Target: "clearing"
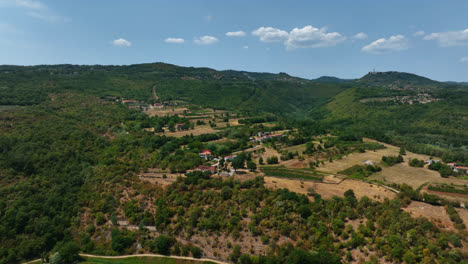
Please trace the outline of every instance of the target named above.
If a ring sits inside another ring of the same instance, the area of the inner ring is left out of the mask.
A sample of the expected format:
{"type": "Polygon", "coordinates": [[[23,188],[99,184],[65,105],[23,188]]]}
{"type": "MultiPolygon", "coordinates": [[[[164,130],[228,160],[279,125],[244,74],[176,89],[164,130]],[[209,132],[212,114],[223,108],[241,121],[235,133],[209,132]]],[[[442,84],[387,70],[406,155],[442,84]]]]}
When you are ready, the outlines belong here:
{"type": "Polygon", "coordinates": [[[292,191],[303,194],[307,194],[309,188],[314,189],[316,193],[320,194],[323,199],[329,199],[335,196],[343,197],[345,191],[351,189],[354,191],[356,198],[359,199],[365,196],[375,200],[382,201],[386,198],[392,199],[396,197],[395,193],[382,187],[376,185],[350,179],[346,179],[336,184],[336,183],[317,182],[294,180],[266,176],[264,178],[266,187],[275,189],[286,188],[292,191]]]}

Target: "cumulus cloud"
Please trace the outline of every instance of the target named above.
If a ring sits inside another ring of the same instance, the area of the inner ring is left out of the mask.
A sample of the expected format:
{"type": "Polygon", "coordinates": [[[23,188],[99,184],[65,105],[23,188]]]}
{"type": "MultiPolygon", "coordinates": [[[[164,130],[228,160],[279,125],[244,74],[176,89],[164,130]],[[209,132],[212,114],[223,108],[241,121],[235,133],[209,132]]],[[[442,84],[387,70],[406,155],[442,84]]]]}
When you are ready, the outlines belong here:
{"type": "Polygon", "coordinates": [[[289,33],[289,37],[285,43],[287,49],[302,48],[315,48],[333,46],[340,42],[344,41],[347,38],[336,32],[332,32],[328,33],[326,27],[319,29],[309,25],[302,28],[295,28],[289,33]]]}
{"type": "Polygon", "coordinates": [[[228,32],[227,31],[226,36],[231,37],[243,37],[247,34],[243,31],[236,31],[232,32],[228,32]]]}
{"type": "Polygon", "coordinates": [[[171,43],[180,44],[184,43],[186,41],[182,38],[166,38],[164,41],[167,43],[171,43]]]}
{"type": "Polygon", "coordinates": [[[468,62],[468,57],[462,57],[460,60],[460,62],[468,62]]]}
{"type": "Polygon", "coordinates": [[[271,27],[260,27],[252,32],[252,35],[259,37],[261,42],[279,42],[287,40],[287,39],[289,35],[286,31],[271,27]]]}
{"type": "Polygon", "coordinates": [[[426,33],[425,32],[421,30],[422,31],[418,31],[413,34],[413,36],[418,37],[418,36],[422,36],[426,33]]]}
{"type": "Polygon", "coordinates": [[[369,38],[368,37],[368,35],[363,32],[362,32],[355,34],[353,37],[353,39],[361,40],[369,38]]]}
{"type": "Polygon", "coordinates": [[[399,51],[408,49],[408,41],[405,36],[401,35],[395,35],[387,39],[383,38],[377,40],[363,47],[361,50],[365,52],[374,53],[376,54],[381,53],[392,51],[399,51]]]}
{"type": "Polygon", "coordinates": [[[113,46],[122,47],[129,47],[133,44],[131,42],[125,39],[121,38],[117,39],[116,39],[112,41],[111,40],[111,44],[115,45],[113,46]]]}
{"type": "Polygon", "coordinates": [[[468,29],[464,29],[466,30],[454,31],[442,32],[436,33],[432,33],[424,37],[425,40],[433,40],[437,41],[439,45],[443,47],[468,45],[468,29]]]}
{"type": "Polygon", "coordinates": [[[265,42],[283,42],[287,49],[289,50],[297,48],[315,48],[332,46],[344,41],[346,37],[337,32],[327,32],[327,27],[320,28],[316,28],[310,25],[300,28],[295,28],[289,32],[279,29],[271,27],[261,27],[253,31],[252,35],[259,37],[260,41],[265,42]]]}
{"type": "Polygon", "coordinates": [[[196,44],[203,45],[208,45],[213,44],[219,41],[216,37],[210,36],[204,36],[196,38],[195,37],[194,41],[196,44]]]}

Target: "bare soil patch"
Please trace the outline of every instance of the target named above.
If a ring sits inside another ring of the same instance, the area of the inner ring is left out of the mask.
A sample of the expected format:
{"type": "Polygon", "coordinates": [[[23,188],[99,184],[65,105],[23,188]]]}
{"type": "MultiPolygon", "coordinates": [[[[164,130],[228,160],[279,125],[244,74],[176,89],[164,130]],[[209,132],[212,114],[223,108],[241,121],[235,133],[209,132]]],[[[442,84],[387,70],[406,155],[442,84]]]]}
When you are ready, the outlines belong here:
{"type": "Polygon", "coordinates": [[[423,202],[413,201],[409,206],[402,209],[409,213],[413,217],[424,217],[442,229],[455,231],[455,229],[452,222],[449,217],[444,207],[440,206],[434,206],[423,202]]]}
{"type": "Polygon", "coordinates": [[[182,176],[184,175],[182,174],[181,174],[165,172],[155,169],[149,169],[149,171],[148,172],[139,174],[138,176],[140,180],[152,183],[153,184],[158,184],[164,187],[170,185],[177,180],[177,177],[182,176]],[[163,177],[163,175],[166,175],[166,178],[163,177]]]}

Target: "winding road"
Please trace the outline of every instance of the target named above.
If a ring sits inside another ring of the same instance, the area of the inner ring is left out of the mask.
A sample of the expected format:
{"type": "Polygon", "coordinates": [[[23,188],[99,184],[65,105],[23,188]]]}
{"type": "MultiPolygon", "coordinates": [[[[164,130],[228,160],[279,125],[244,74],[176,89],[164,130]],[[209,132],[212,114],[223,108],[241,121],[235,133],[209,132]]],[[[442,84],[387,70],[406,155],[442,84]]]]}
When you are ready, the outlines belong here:
{"type": "MultiPolygon", "coordinates": [[[[179,256],[171,256],[156,254],[142,254],[132,255],[110,256],[104,256],[88,254],[80,253],[79,255],[83,257],[101,258],[106,259],[120,259],[132,257],[160,257],[185,260],[190,260],[200,262],[208,261],[213,263],[222,264],[228,264],[228,262],[224,262],[212,259],[204,258],[198,258],[179,256]]],[[[41,259],[38,259],[23,263],[24,264],[28,264],[41,261],[41,259]]]]}

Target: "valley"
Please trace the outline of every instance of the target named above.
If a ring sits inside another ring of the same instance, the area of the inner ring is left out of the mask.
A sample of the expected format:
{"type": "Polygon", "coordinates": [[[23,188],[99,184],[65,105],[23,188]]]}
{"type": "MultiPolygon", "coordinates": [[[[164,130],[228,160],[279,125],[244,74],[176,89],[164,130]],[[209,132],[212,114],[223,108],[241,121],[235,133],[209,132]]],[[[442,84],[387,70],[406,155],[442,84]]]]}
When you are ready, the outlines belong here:
{"type": "MultiPolygon", "coordinates": [[[[250,79],[233,71],[218,72],[210,69],[192,69],[158,63],[143,65],[111,67],[67,66],[18,68],[3,65],[3,72],[14,69],[24,74],[14,78],[0,79],[0,83],[10,98],[1,103],[16,105],[2,108],[0,129],[2,133],[1,176],[0,203],[1,260],[8,263],[55,256],[77,258],[78,253],[105,256],[157,254],[235,263],[289,263],[297,256],[334,263],[381,263],[408,262],[412,259],[427,263],[436,258],[440,264],[467,256],[468,222],[466,184],[466,121],[462,98],[467,95],[466,88],[460,86],[448,92],[442,83],[421,84],[420,78],[406,84],[406,75],[390,74],[398,81],[383,89],[379,75],[366,76],[361,79],[322,83],[283,75],[252,74],[250,79]],[[421,85],[434,98],[442,98],[428,103],[401,104],[394,101],[373,99],[397,96],[412,96],[421,85]],[[451,111],[450,122],[439,118],[440,111],[451,111]],[[79,74],[71,76],[56,73],[69,71],[69,67],[79,74]],[[132,69],[125,77],[120,73],[132,69]],[[94,85],[101,85],[102,89],[93,89],[94,85]],[[379,87],[372,86],[378,80],[379,87]]],[[[107,260],[87,259],[83,263],[112,263],[107,260]]]]}

